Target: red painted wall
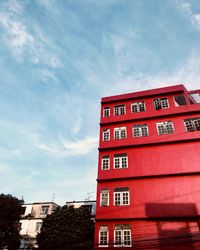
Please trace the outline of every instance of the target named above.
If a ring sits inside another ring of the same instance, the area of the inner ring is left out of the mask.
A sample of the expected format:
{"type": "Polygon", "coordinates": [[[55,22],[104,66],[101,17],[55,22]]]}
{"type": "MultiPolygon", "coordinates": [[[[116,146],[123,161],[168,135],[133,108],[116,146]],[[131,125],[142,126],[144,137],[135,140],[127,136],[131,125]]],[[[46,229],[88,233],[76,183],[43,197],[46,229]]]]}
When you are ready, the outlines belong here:
{"type": "Polygon", "coordinates": [[[197,175],[188,177],[189,176],[177,176],[161,178],[153,178],[133,180],[124,180],[108,182],[102,182],[98,183],[97,196],[96,219],[114,219],[119,218],[128,219],[139,218],[158,217],[171,217],[189,216],[200,215],[200,180],[199,175],[195,176],[197,175]],[[130,197],[130,205],[124,206],[114,206],[113,201],[113,195],[114,189],[119,187],[129,187],[130,197]],[[100,207],[100,189],[109,189],[110,193],[110,205],[107,207],[100,207]],[[186,204],[192,204],[195,206],[195,210],[190,210],[180,206],[178,210],[176,209],[176,205],[181,203],[186,204]],[[166,204],[165,209],[157,209],[153,208],[154,204],[166,204]],[[147,207],[151,206],[152,206],[152,210],[150,215],[147,211],[147,207]],[[172,203],[175,207],[173,209],[172,203]]]}
{"type": "Polygon", "coordinates": [[[99,227],[106,224],[109,228],[109,240],[110,244],[107,249],[113,249],[113,234],[114,225],[119,224],[130,224],[134,249],[198,249],[198,242],[194,241],[195,234],[199,233],[200,199],[200,131],[186,132],[184,125],[184,118],[200,118],[200,103],[190,104],[191,97],[182,84],[178,86],[170,87],[153,90],[110,97],[102,98],[102,102],[100,126],[97,198],[95,237],[95,241],[96,247],[98,247],[99,227]],[[130,205],[124,206],[114,206],[113,197],[114,189],[120,187],[128,187],[130,194],[130,205]],[[158,135],[156,127],[156,122],[172,121],[174,126],[174,134],[158,135]],[[121,154],[125,152],[128,156],[128,168],[118,169],[113,169],[113,160],[114,154],[121,154]],[[149,136],[144,137],[134,138],[132,134],[132,127],[137,124],[148,124],[149,136]],[[155,110],[153,106],[153,99],[167,97],[169,102],[169,108],[155,110]],[[119,127],[127,127],[127,139],[113,140],[114,128],[119,127]],[[146,108],[146,112],[131,113],[131,103],[145,100],[146,108]],[[109,207],[100,207],[100,191],[103,189],[109,189],[109,207]],[[184,94],[188,105],[175,107],[174,96],[184,94]],[[110,156],[110,170],[101,170],[101,158],[106,155],[110,156]],[[113,114],[114,106],[126,104],[126,114],[117,116],[113,114]],[[110,141],[102,141],[102,131],[105,129],[110,129],[110,141]],[[110,107],[110,117],[103,117],[103,107],[110,107]],[[170,240],[172,246],[167,246],[170,240]],[[175,240],[171,238],[175,236],[175,240]]]}
{"type": "MultiPolygon", "coordinates": [[[[195,138],[199,138],[200,134],[200,131],[188,132],[185,131],[184,123],[184,119],[193,118],[198,118],[200,114],[186,114],[188,115],[177,116],[173,116],[171,115],[167,117],[157,118],[157,117],[153,119],[146,119],[138,121],[131,120],[130,122],[122,122],[119,124],[108,124],[105,126],[101,126],[100,131],[100,140],[99,147],[102,149],[107,149],[112,147],[116,147],[136,145],[141,145],[149,143],[153,143],[173,141],[193,139],[195,138]],[[164,121],[172,121],[174,126],[174,133],[170,134],[162,135],[158,135],[156,125],[156,123],[162,122],[166,122],[164,121]],[[132,132],[133,125],[137,125],[138,124],[148,124],[149,136],[143,137],[139,137],[137,138],[133,137],[132,132]],[[127,138],[125,139],[121,139],[115,140],[114,137],[114,128],[118,128],[119,127],[126,127],[127,134],[127,138]],[[110,129],[110,140],[108,141],[102,141],[102,133],[104,129],[110,129]]],[[[200,109],[200,104],[199,106],[199,111],[200,109]]]]}
{"type": "Polygon", "coordinates": [[[100,180],[131,177],[136,177],[158,175],[172,174],[183,173],[200,172],[200,141],[192,141],[190,142],[185,142],[174,144],[160,144],[149,146],[137,147],[112,150],[100,151],[99,156],[99,160],[98,179],[100,180]],[[127,153],[128,157],[128,168],[120,169],[113,169],[113,160],[114,154],[120,154],[122,153],[127,153]],[[101,160],[103,155],[110,155],[110,170],[101,170],[101,160]]]}
{"type": "MultiPolygon", "coordinates": [[[[128,221],[131,225],[132,237],[132,249],[141,249],[146,250],[150,249],[175,250],[179,249],[184,250],[188,250],[199,249],[199,241],[195,242],[196,237],[199,233],[199,221],[194,219],[195,220],[182,220],[176,219],[178,220],[161,220],[157,221],[153,220],[146,221],[148,220],[128,221]]],[[[97,222],[96,224],[95,243],[95,247],[98,248],[98,233],[100,225],[107,225],[109,229],[109,247],[106,247],[106,249],[113,249],[114,236],[114,225],[119,224],[127,224],[126,219],[121,221],[102,221],[101,223],[97,222]]],[[[121,249],[115,247],[114,249],[121,249]]]]}

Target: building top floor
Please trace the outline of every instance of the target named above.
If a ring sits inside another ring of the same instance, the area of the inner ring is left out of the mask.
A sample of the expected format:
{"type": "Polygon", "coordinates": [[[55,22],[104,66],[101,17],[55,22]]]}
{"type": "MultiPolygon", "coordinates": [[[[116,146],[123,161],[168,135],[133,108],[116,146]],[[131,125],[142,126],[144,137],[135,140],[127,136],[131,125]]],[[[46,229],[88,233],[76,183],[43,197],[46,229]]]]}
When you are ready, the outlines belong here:
{"type": "Polygon", "coordinates": [[[147,119],[153,117],[161,116],[165,116],[173,114],[178,114],[182,113],[195,112],[199,111],[200,107],[200,90],[187,91],[187,89],[182,85],[177,85],[175,86],[167,87],[150,90],[107,97],[103,97],[101,101],[101,117],[100,124],[103,125],[111,123],[118,123],[123,121],[134,120],[147,119]]]}
{"type": "Polygon", "coordinates": [[[30,218],[34,219],[39,218],[44,218],[48,215],[46,214],[51,214],[59,205],[53,202],[40,202],[36,203],[31,203],[23,204],[22,206],[23,210],[22,215],[22,219],[30,218]]]}
{"type": "Polygon", "coordinates": [[[96,201],[94,200],[85,200],[83,201],[72,201],[66,202],[66,204],[69,208],[71,206],[75,208],[78,208],[82,206],[86,207],[86,208],[92,213],[90,214],[94,216],[96,212],[96,201]]]}

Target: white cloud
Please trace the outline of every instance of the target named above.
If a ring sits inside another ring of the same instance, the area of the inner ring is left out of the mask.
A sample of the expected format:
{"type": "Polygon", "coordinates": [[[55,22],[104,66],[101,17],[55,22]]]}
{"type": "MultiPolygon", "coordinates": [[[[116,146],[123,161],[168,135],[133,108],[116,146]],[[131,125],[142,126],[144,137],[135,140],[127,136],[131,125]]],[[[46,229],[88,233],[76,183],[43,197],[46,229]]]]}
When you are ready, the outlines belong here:
{"type": "Polygon", "coordinates": [[[58,80],[56,76],[54,71],[50,71],[49,69],[41,69],[37,71],[36,78],[38,78],[44,82],[49,82],[49,80],[53,80],[55,82],[59,81],[58,80]]]}
{"type": "Polygon", "coordinates": [[[34,39],[32,35],[28,33],[25,26],[20,22],[16,20],[12,20],[12,18],[8,15],[7,15],[0,13],[0,21],[1,25],[5,28],[7,32],[7,36],[6,39],[7,45],[9,45],[11,49],[18,58],[21,57],[27,48],[33,45],[34,41],[34,39]]]}
{"type": "Polygon", "coordinates": [[[23,10],[22,4],[21,6],[20,3],[18,1],[14,0],[13,0],[9,2],[5,1],[7,2],[5,2],[7,5],[8,10],[14,13],[18,13],[18,14],[22,12],[23,10]]]}
{"type": "Polygon", "coordinates": [[[41,64],[49,67],[54,69],[62,67],[62,63],[56,52],[54,52],[55,49],[53,44],[49,42],[47,36],[44,35],[40,28],[36,26],[34,20],[32,20],[31,27],[33,28],[31,32],[23,16],[23,6],[18,3],[20,2],[12,1],[7,1],[3,6],[0,12],[0,24],[6,32],[3,35],[3,39],[6,46],[10,49],[12,53],[19,61],[23,61],[26,56],[29,61],[35,64],[41,64]]]}
{"type": "Polygon", "coordinates": [[[151,76],[145,79],[150,83],[151,83],[151,87],[154,88],[168,85],[179,84],[183,84],[188,88],[192,90],[193,89],[197,89],[199,88],[200,76],[200,58],[198,54],[194,54],[184,62],[181,62],[174,71],[169,75],[166,74],[168,73],[158,75],[156,76],[151,76]]]}
{"type": "Polygon", "coordinates": [[[200,13],[193,13],[191,4],[189,2],[180,0],[177,0],[176,2],[179,9],[189,18],[191,23],[198,29],[200,29],[200,13]]]}
{"type": "Polygon", "coordinates": [[[88,154],[89,152],[95,148],[97,148],[98,138],[99,137],[87,137],[85,138],[80,140],[72,141],[67,140],[63,138],[61,139],[61,143],[58,145],[56,145],[41,143],[36,144],[35,146],[40,149],[54,155],[55,156],[61,157],[70,156],[75,156],[88,154]]]}

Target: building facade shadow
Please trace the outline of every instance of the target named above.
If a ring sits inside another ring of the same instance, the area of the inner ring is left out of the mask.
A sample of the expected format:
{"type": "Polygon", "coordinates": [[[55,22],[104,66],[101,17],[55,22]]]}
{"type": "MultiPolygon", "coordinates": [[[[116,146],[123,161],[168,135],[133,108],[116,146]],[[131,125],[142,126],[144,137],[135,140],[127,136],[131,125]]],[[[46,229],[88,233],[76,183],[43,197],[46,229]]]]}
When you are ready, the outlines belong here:
{"type": "Polygon", "coordinates": [[[198,245],[200,241],[199,228],[199,221],[197,212],[196,205],[191,203],[182,203],[178,204],[170,203],[148,203],[145,207],[146,216],[150,219],[155,221],[156,226],[155,231],[152,238],[149,242],[152,244],[146,249],[173,250],[177,249],[180,250],[184,250],[188,249],[192,250],[199,249],[200,245],[198,245]]]}

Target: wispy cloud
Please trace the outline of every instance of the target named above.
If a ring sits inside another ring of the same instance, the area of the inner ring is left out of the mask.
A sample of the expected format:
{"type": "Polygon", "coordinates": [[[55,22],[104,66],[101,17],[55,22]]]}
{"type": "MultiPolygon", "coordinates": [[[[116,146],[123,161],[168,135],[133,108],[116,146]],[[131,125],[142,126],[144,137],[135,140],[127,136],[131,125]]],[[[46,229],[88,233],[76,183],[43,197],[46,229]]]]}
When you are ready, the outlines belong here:
{"type": "Polygon", "coordinates": [[[61,157],[72,156],[84,155],[89,153],[89,152],[95,148],[97,148],[98,138],[99,137],[86,137],[86,138],[74,141],[70,141],[63,138],[62,138],[60,143],[59,145],[55,145],[42,143],[36,144],[35,146],[40,149],[54,155],[55,156],[61,157]]]}
{"type": "Polygon", "coordinates": [[[49,11],[52,13],[57,14],[59,13],[59,11],[57,7],[58,2],[54,0],[37,0],[38,4],[39,5],[44,7],[49,11]]]}
{"type": "Polygon", "coordinates": [[[24,24],[19,21],[15,20],[12,20],[11,16],[4,14],[0,13],[0,24],[5,28],[7,35],[5,38],[6,40],[6,44],[10,47],[12,51],[18,59],[21,59],[26,50],[34,44],[34,40],[33,36],[29,33],[28,33],[26,28],[24,24]]]}
{"type": "Polygon", "coordinates": [[[51,68],[58,68],[62,67],[62,63],[60,58],[55,52],[53,44],[49,42],[47,36],[45,36],[39,27],[35,24],[33,19],[32,22],[32,27],[35,28],[31,31],[25,22],[23,18],[24,11],[23,6],[23,2],[20,3],[15,1],[9,1],[6,3],[1,5],[2,7],[0,14],[0,24],[5,32],[3,36],[3,40],[6,46],[10,49],[12,53],[18,61],[23,62],[25,58],[29,61],[34,64],[39,64],[47,66],[51,68]]]}
{"type": "Polygon", "coordinates": [[[177,0],[176,2],[179,9],[189,18],[191,23],[198,29],[200,30],[200,13],[195,13],[192,11],[192,7],[190,2],[183,0],[177,0]]]}

